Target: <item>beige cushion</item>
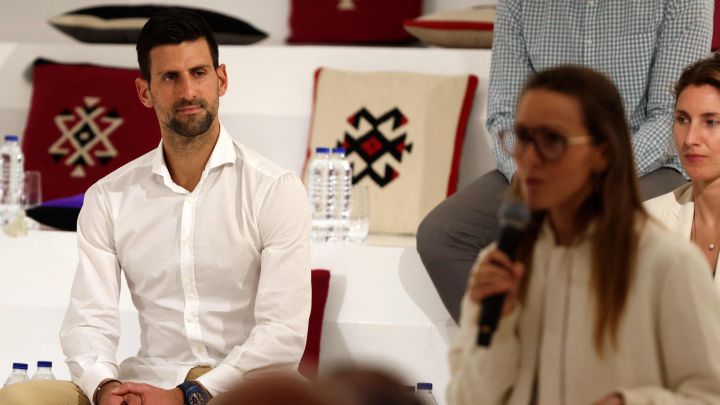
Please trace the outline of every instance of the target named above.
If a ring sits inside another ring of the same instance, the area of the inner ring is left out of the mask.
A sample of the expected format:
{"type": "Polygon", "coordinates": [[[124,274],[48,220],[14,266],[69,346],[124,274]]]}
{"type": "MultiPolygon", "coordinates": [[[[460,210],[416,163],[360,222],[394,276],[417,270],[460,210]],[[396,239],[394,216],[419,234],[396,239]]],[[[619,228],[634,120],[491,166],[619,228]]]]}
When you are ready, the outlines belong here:
{"type": "Polygon", "coordinates": [[[467,48],[492,48],[492,35],[495,19],[495,6],[486,5],[461,10],[443,11],[426,15],[405,22],[404,26],[406,30],[426,44],[444,47],[467,48]]]}
{"type": "Polygon", "coordinates": [[[368,185],[370,205],[370,231],[374,233],[414,234],[422,218],[436,205],[455,191],[463,140],[477,85],[477,77],[470,75],[447,76],[402,72],[353,72],[322,68],[316,74],[314,111],[311,120],[311,130],[308,153],[318,147],[345,146],[354,169],[354,183],[368,185]]]}

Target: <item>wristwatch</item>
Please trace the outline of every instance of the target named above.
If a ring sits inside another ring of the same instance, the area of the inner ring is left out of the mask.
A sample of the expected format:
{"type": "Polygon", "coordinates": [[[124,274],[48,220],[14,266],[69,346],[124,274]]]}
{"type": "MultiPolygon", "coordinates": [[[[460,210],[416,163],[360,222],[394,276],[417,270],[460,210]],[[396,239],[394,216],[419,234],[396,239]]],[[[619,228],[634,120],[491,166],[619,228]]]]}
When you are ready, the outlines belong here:
{"type": "Polygon", "coordinates": [[[209,394],[201,384],[195,381],[187,381],[177,386],[179,388],[183,391],[184,395],[184,405],[205,405],[209,402],[210,398],[209,394]]]}

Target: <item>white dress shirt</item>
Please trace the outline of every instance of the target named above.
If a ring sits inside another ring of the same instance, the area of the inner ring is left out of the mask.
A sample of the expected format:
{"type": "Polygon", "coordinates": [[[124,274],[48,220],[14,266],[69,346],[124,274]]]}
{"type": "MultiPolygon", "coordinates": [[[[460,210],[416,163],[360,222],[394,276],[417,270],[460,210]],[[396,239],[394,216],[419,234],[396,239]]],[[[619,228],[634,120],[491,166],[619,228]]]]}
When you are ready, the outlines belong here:
{"type": "Polygon", "coordinates": [[[69,306],[60,333],[61,342],[73,380],[90,399],[99,382],[106,378],[143,382],[166,388],[180,384],[192,366],[210,366],[214,369],[198,379],[213,395],[223,392],[254,370],[296,370],[305,346],[311,298],[309,244],[310,222],[305,190],[298,176],[235,142],[222,127],[221,133],[196,188],[191,193],[173,182],[163,157],[162,145],[98,181],[87,191],[78,222],[79,263],[73,284],[69,306]],[[125,277],[133,302],[139,313],[141,345],[137,355],[117,364],[116,352],[120,331],[118,304],[121,272],[125,277]]]}

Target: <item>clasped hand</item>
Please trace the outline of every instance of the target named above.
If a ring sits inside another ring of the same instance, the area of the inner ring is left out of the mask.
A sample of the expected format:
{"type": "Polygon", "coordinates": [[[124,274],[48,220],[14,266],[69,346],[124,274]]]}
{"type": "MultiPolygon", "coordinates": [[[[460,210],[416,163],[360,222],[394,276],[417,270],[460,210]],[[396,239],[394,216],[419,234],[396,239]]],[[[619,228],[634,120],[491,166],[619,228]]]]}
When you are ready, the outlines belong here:
{"type": "Polygon", "coordinates": [[[181,405],[185,402],[182,390],[175,388],[167,390],[147,384],[126,382],[128,383],[114,384],[102,393],[97,405],[181,405]]]}

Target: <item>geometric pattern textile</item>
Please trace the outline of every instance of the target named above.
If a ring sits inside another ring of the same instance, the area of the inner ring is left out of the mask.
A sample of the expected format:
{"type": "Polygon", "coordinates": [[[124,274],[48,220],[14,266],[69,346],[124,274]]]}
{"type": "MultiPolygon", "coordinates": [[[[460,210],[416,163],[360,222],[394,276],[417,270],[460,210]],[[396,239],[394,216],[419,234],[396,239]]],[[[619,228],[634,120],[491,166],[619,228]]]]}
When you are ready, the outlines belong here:
{"type": "Polygon", "coordinates": [[[137,98],[134,82],[140,71],[133,69],[122,69],[89,65],[53,63],[39,59],[33,67],[33,92],[30,110],[22,142],[26,170],[41,170],[43,196],[47,200],[82,193],[93,183],[126,163],[156,147],[160,140],[158,123],[154,111],[143,106],[137,98]]]}
{"type": "Polygon", "coordinates": [[[335,146],[343,146],[348,154],[355,154],[362,160],[363,166],[355,165],[353,176],[353,185],[358,183],[367,176],[380,187],[384,187],[399,176],[399,172],[389,164],[385,164],[382,175],[373,169],[373,164],[386,154],[390,154],[398,162],[402,162],[403,151],[412,152],[412,143],[405,143],[407,133],[403,133],[392,139],[388,139],[382,128],[386,122],[391,121],[391,125],[388,129],[389,133],[401,131],[409,121],[397,107],[377,117],[373,116],[364,106],[363,107],[348,118],[348,122],[353,130],[359,130],[365,120],[369,128],[356,138],[346,131],[341,141],[337,141],[335,146]]]}
{"type": "Polygon", "coordinates": [[[353,185],[367,185],[369,192],[370,231],[374,233],[403,234],[414,234],[422,218],[436,205],[456,190],[461,153],[468,119],[471,112],[478,79],[472,75],[445,76],[407,72],[355,72],[321,68],[315,73],[314,103],[307,155],[308,159],[316,147],[345,147],[347,157],[353,168],[353,185]]]}

